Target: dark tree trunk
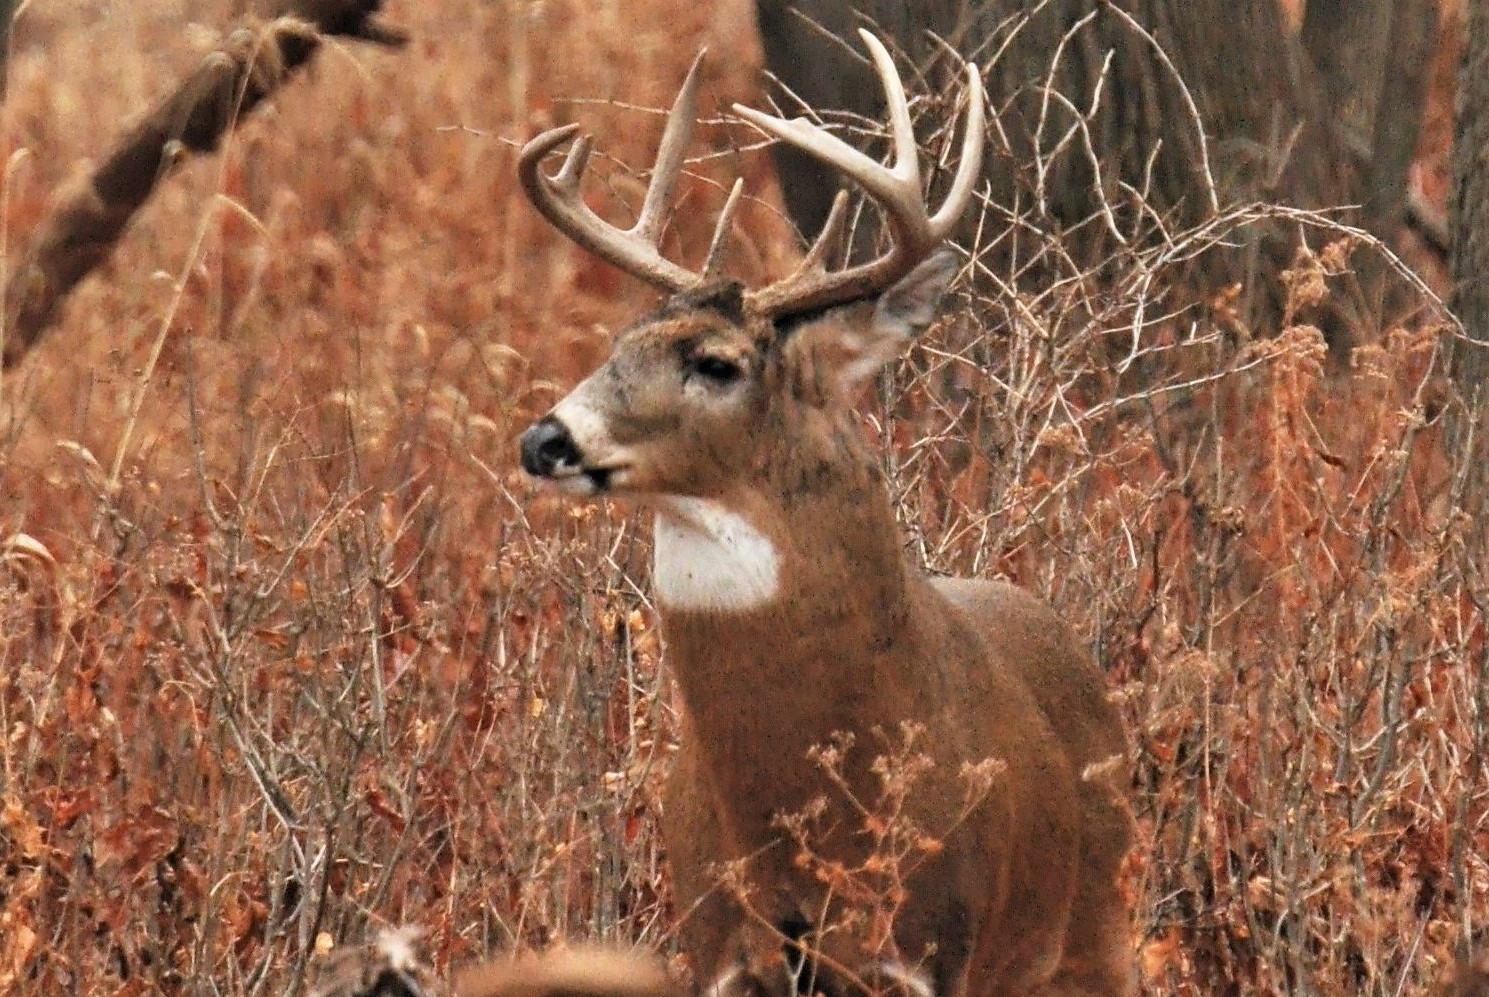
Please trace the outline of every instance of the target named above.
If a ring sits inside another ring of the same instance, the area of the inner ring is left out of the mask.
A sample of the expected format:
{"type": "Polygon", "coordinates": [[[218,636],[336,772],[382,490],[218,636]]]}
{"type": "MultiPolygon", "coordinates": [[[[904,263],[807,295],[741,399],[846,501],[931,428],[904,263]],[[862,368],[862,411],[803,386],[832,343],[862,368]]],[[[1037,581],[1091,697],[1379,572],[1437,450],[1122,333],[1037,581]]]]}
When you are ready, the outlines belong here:
{"type": "Polygon", "coordinates": [[[12,33],[12,25],[18,8],[20,0],[0,0],[0,98],[3,98],[8,88],[8,62],[11,49],[12,33]]]}
{"type": "Polygon", "coordinates": [[[1309,0],[1300,39],[1317,70],[1326,108],[1330,110],[1344,150],[1364,172],[1363,222],[1382,239],[1393,239],[1403,219],[1408,193],[1408,174],[1420,134],[1439,19],[1436,0],[1309,0]]]}
{"type": "Polygon", "coordinates": [[[1453,183],[1450,205],[1452,308],[1476,343],[1460,339],[1454,342],[1451,357],[1452,376],[1469,409],[1456,419],[1452,438],[1456,446],[1465,446],[1470,432],[1483,433],[1485,425],[1486,398],[1489,394],[1489,346],[1481,345],[1489,341],[1489,243],[1489,2],[1477,0],[1466,5],[1463,47],[1458,79],[1455,112],[1455,141],[1452,159],[1453,183]]]}
{"type": "MultiPolygon", "coordinates": [[[[901,46],[912,65],[926,66],[932,90],[947,83],[944,51],[931,35],[983,64],[989,96],[1008,146],[988,157],[987,175],[994,204],[1014,213],[1037,210],[1072,235],[1069,248],[1094,263],[1108,251],[1104,225],[1082,224],[1107,208],[1127,234],[1141,237],[1145,218],[1132,189],[1171,226],[1196,222],[1219,205],[1265,201],[1310,208],[1369,203],[1368,222],[1388,238],[1399,221],[1421,117],[1436,11],[1433,0],[1311,0],[1303,33],[1290,32],[1278,4],[1267,0],[1050,0],[1042,5],[1018,0],[760,0],[758,10],[768,66],[789,92],[816,109],[846,108],[852,115],[873,118],[879,111],[878,89],[850,31],[858,22],[876,26],[901,46]]],[[[1254,252],[1230,254],[1229,266],[1208,266],[1203,276],[1217,285],[1240,280],[1264,292],[1247,297],[1276,314],[1276,272],[1291,262],[1297,235],[1291,230],[1257,234],[1254,252]]],[[[836,181],[784,150],[778,160],[787,204],[799,227],[809,235],[824,219],[836,181]]]]}
{"type": "Polygon", "coordinates": [[[1391,11],[1382,61],[1382,77],[1366,87],[1378,93],[1372,123],[1368,180],[1364,204],[1366,224],[1382,239],[1393,239],[1403,219],[1407,197],[1409,168],[1416,154],[1426,103],[1432,56],[1435,51],[1439,16],[1434,0],[1397,0],[1391,11]]]}
{"type": "MultiPolygon", "coordinates": [[[[1395,0],[1307,0],[1300,35],[1301,43],[1318,72],[1324,101],[1333,111],[1337,125],[1350,131],[1361,148],[1368,144],[1381,78],[1381,73],[1395,0]]],[[[1405,0],[1407,6],[1417,0],[1405,0]]]]}

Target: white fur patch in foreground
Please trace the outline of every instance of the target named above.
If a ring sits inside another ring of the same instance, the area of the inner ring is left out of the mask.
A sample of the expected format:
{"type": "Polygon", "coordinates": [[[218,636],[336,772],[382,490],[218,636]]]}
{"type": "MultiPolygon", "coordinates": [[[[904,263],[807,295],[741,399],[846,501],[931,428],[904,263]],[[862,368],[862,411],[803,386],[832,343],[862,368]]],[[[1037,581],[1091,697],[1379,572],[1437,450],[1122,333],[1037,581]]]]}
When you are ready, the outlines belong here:
{"type": "Polygon", "coordinates": [[[937,997],[929,977],[923,972],[895,960],[886,960],[873,963],[865,968],[867,973],[872,974],[899,985],[906,997],[937,997]]]}
{"type": "Polygon", "coordinates": [[[742,517],[715,503],[697,498],[666,498],[656,516],[653,577],[657,599],[663,606],[679,610],[737,612],[763,607],[775,599],[779,590],[779,557],[773,544],[742,517]]]}

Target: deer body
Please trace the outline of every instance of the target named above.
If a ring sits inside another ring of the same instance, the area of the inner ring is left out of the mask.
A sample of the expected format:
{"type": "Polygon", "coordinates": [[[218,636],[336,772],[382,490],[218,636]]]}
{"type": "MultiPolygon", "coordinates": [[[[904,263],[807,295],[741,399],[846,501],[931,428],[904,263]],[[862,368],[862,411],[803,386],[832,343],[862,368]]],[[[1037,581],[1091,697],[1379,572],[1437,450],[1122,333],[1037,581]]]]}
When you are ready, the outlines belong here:
{"type": "MultiPolygon", "coordinates": [[[[771,818],[800,810],[825,791],[824,776],[807,752],[842,731],[857,736],[845,773],[859,800],[874,801],[880,783],[867,766],[876,752],[873,726],[889,729],[904,719],[926,725],[924,743],[938,764],[912,793],[918,821],[932,835],[952,828],[962,803],[961,763],[994,757],[1009,766],[970,821],[949,833],[942,852],[918,871],[895,937],[902,957],[923,968],[937,994],[966,993],[963,975],[1033,989],[1056,970],[1079,883],[1090,876],[1114,894],[1116,864],[1130,843],[1125,811],[1104,783],[1084,790],[1082,772],[1127,750],[1100,674],[1046,607],[1019,589],[1001,583],[928,579],[905,562],[883,483],[849,419],[825,426],[819,412],[790,412],[778,424],[780,463],[763,469],[760,491],[777,501],[740,501],[756,532],[774,544],[782,586],[772,601],[742,610],[680,609],[659,598],[668,653],[689,724],[667,793],[663,829],[677,874],[680,910],[717,891],[709,865],[751,855],[758,912],[777,925],[813,921],[824,900],[812,870],[795,866],[795,851],[771,818]],[[1083,839],[1090,831],[1106,837],[1096,868],[1082,868],[1083,839]],[[1083,724],[1056,726],[1073,709],[1091,718],[1083,724]],[[680,865],[703,872],[684,878],[680,865]]],[[[745,920],[730,899],[716,900],[683,924],[700,980],[717,979],[750,953],[732,950],[730,934],[745,920]]],[[[814,843],[821,853],[854,865],[866,858],[851,815],[834,837],[814,843]]],[[[861,952],[833,956],[849,966],[865,961],[861,952]]],[[[1119,933],[1110,939],[1116,960],[1124,958],[1119,933]]]]}
{"type": "Polygon", "coordinates": [[[1028,594],[1000,582],[929,578],[906,562],[881,470],[863,441],[849,406],[864,382],[931,320],[956,267],[949,253],[935,251],[962,209],[981,146],[981,108],[974,67],[967,142],[949,203],[933,219],[925,214],[904,98],[886,53],[869,40],[889,96],[898,155],[892,170],[858,161],[803,125],[749,113],[752,122],[832,162],[885,204],[896,247],[877,261],[834,274],[817,269],[832,225],[796,276],[755,293],[716,278],[712,256],[701,278],[681,274],[638,240],[651,241],[679,141],[674,125],[693,114],[692,74],[673,114],[640,222],[629,234],[600,228],[576,195],[587,147],[580,145],[556,178],[539,173],[536,162],[570,131],[539,137],[523,153],[523,182],[544,213],[589,248],[675,293],[665,306],[619,335],[611,358],[523,436],[522,457],[528,471],[575,493],[638,494],[656,505],[654,580],[669,660],[684,707],[682,747],[666,791],[663,831],[673,869],[684,946],[712,997],[790,997],[817,989],[841,997],[857,988],[898,989],[919,997],[1131,994],[1130,919],[1116,879],[1131,838],[1131,818],[1119,788],[1126,738],[1097,668],[1051,611],[1028,594]],[[833,928],[837,899],[777,821],[826,796],[833,805],[808,840],[819,859],[853,869],[870,857],[862,819],[808,753],[847,733],[839,770],[850,797],[872,809],[884,786],[874,761],[902,722],[925,728],[916,747],[935,761],[904,798],[905,815],[939,843],[912,858],[889,941],[867,924],[833,928]],[[970,810],[961,768],[990,759],[1004,767],[970,810]],[[874,302],[867,320],[797,320],[858,299],[874,302]],[[741,861],[744,901],[718,884],[720,864],[741,861]]]}

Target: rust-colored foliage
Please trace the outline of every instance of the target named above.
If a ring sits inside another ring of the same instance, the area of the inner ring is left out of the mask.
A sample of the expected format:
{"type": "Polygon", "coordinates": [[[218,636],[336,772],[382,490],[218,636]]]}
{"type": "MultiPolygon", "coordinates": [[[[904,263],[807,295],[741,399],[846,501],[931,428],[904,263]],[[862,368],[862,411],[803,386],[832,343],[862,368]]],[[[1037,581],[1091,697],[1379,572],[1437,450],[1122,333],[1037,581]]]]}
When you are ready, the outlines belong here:
{"type": "Polygon", "coordinates": [[[6,335],[1,363],[14,364],[56,319],[56,313],[73,287],[103,262],[132,218],[163,178],[173,171],[188,153],[204,154],[216,150],[224,134],[274,92],[321,47],[324,35],[339,35],[397,46],[406,40],[399,31],[378,22],[374,16],[381,0],[276,0],[262,4],[259,13],[273,19],[258,28],[237,30],[168,96],[122,136],[91,175],[76,180],[58,196],[54,207],[6,284],[6,335]]]}
{"type": "MultiPolygon", "coordinates": [[[[495,950],[585,935],[668,949],[674,918],[652,817],[676,733],[648,588],[645,522],[629,508],[574,507],[533,491],[513,466],[514,435],[604,354],[608,334],[654,298],[566,245],[522,204],[513,186],[514,145],[540,128],[571,118],[601,129],[621,162],[643,162],[688,58],[708,40],[705,115],[731,99],[760,103],[748,4],[439,1],[391,9],[413,40],[400,52],[333,43],[317,59],[300,99],[275,101],[155,192],[96,279],[77,286],[53,331],[0,384],[0,991],[276,993],[307,977],[311,963],[386,924],[417,923],[440,970],[495,950]]],[[[1421,993],[1448,962],[1463,923],[1482,920],[1489,888],[1485,753],[1489,695],[1485,527],[1457,490],[1473,454],[1443,451],[1441,347],[1450,330],[1430,304],[1339,358],[1309,328],[1245,329],[1230,295],[1186,300],[1185,271],[1213,253],[1242,252],[1251,208],[1148,250],[1135,238],[1098,274],[1072,273],[1032,201],[987,212],[985,237],[1014,240],[1009,263],[931,332],[867,411],[919,560],[938,570],[1006,574],[1048,596],[1101,655],[1134,733],[1143,839],[1127,874],[1141,917],[1133,952],[1152,994],[1421,993]]],[[[37,230],[53,192],[224,39],[161,5],[101,5],[96,17],[37,2],[20,19],[0,137],[9,160],[1,218],[12,252],[37,230]]],[[[782,273],[791,255],[764,157],[747,131],[706,127],[664,249],[697,261],[726,182],[743,173],[750,193],[729,259],[742,276],[782,273]]],[[[1285,284],[1295,296],[1350,294],[1349,268],[1376,247],[1291,215],[1306,245],[1285,284]]],[[[645,182],[609,160],[592,165],[595,208],[628,219],[645,182]]],[[[940,832],[864,821],[911,859],[940,832]]],[[[893,916],[893,868],[856,870],[885,916],[893,916]]]]}

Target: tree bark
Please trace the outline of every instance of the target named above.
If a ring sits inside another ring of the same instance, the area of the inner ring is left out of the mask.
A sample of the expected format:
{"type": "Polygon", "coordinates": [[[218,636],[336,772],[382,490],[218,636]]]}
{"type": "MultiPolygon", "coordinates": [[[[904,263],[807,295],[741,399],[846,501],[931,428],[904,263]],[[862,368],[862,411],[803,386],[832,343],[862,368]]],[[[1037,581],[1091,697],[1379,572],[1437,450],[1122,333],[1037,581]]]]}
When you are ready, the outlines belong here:
{"type": "Polygon", "coordinates": [[[1410,167],[1416,155],[1427,101],[1429,79],[1439,22],[1437,4],[1431,0],[1397,0],[1391,10],[1381,66],[1384,72],[1373,88],[1379,95],[1374,108],[1364,215],[1366,224],[1380,239],[1393,240],[1404,218],[1407,199],[1410,167]]]}
{"type": "Polygon", "coordinates": [[[257,11],[275,19],[260,28],[236,31],[222,49],[207,56],[197,70],[120,139],[92,174],[58,195],[55,206],[34,235],[25,256],[11,274],[5,289],[5,325],[1,358],[6,368],[20,360],[53,324],[70,290],[106,260],[131,220],[161,182],[192,153],[205,154],[215,151],[223,135],[278,89],[318,51],[323,34],[337,34],[387,45],[403,44],[402,33],[374,19],[382,0],[266,0],[257,11]]]}
{"type": "Polygon", "coordinates": [[[1382,79],[1382,69],[1394,7],[1400,6],[1396,0],[1307,0],[1300,32],[1300,41],[1318,72],[1325,103],[1333,112],[1337,126],[1349,129],[1362,147],[1368,142],[1382,79]]]}
{"type": "Polygon", "coordinates": [[[12,39],[12,24],[21,0],[0,0],[0,99],[3,99],[8,88],[8,65],[12,39]]]}
{"type": "Polygon", "coordinates": [[[1467,409],[1455,415],[1449,444],[1462,449],[1472,435],[1485,430],[1486,397],[1489,393],[1489,291],[1489,185],[1489,3],[1477,0],[1466,5],[1463,43],[1455,105],[1455,139],[1452,157],[1453,184],[1449,207],[1451,240],[1450,265],[1453,282],[1451,305],[1471,340],[1456,339],[1452,346],[1449,370],[1467,409]]]}
{"type": "Polygon", "coordinates": [[[1318,73],[1326,109],[1340,135],[1341,146],[1364,172],[1363,221],[1381,239],[1393,240],[1403,220],[1408,198],[1408,170],[1417,152],[1439,19],[1436,0],[1309,0],[1299,37],[1318,73]]]}

